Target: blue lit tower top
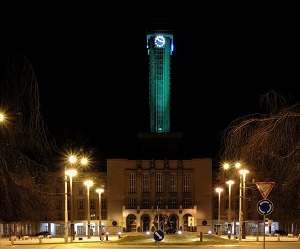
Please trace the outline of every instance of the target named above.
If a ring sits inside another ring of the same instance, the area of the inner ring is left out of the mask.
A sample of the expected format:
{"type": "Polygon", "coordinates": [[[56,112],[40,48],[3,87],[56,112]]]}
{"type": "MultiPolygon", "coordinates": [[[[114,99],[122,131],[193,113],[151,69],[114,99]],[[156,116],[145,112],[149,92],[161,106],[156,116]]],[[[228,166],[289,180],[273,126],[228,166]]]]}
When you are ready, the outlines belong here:
{"type": "MultiPolygon", "coordinates": [[[[152,29],[147,31],[147,46],[149,58],[149,97],[150,119],[150,132],[155,133],[166,133],[170,132],[170,61],[173,49],[173,35],[171,30],[163,29],[152,29]]],[[[164,26],[163,24],[160,24],[160,28],[164,26]]]]}

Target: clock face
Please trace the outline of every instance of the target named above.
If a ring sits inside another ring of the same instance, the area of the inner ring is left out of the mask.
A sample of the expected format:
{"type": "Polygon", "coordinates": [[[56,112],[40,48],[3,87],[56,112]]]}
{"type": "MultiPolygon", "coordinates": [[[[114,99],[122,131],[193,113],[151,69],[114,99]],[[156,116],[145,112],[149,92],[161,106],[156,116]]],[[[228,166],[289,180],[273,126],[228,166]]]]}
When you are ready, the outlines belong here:
{"type": "Polygon", "coordinates": [[[155,37],[155,45],[158,47],[163,47],[165,44],[165,38],[161,35],[159,35],[155,37]]]}

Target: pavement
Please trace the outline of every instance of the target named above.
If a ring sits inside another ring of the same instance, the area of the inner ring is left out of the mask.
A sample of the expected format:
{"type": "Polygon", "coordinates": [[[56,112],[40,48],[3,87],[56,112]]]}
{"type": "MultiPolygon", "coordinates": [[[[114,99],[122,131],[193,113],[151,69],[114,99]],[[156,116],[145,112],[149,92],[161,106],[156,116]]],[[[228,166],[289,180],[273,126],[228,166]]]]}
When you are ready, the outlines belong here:
{"type": "MultiPolygon", "coordinates": [[[[277,242],[284,241],[288,241],[292,242],[292,241],[300,243],[300,237],[298,236],[289,237],[287,236],[270,236],[266,235],[265,237],[263,236],[259,236],[247,235],[245,239],[241,239],[241,242],[247,241],[248,242],[264,241],[279,241],[277,242]]],[[[238,238],[234,236],[231,236],[231,240],[238,240],[238,238]]],[[[221,235],[222,238],[227,239],[228,239],[228,236],[226,235],[221,235]]]]}
{"type": "MultiPolygon", "coordinates": [[[[18,239],[20,238],[11,239],[8,237],[0,238],[0,248],[2,244],[3,245],[9,245],[34,244],[51,243],[55,244],[64,243],[80,243],[97,242],[101,242],[99,236],[91,236],[91,239],[86,236],[78,236],[74,239],[76,240],[71,241],[71,237],[68,238],[68,242],[66,242],[64,238],[60,237],[43,238],[39,238],[35,236],[31,237],[27,237],[18,239]]],[[[102,237],[102,243],[108,243],[115,240],[119,239],[119,235],[108,235],[107,238],[104,234],[102,237]]]]}
{"type": "MultiPolygon", "coordinates": [[[[65,239],[61,237],[43,238],[34,237],[22,238],[16,238],[12,240],[8,237],[0,238],[0,247],[4,245],[13,245],[32,244],[51,243],[55,244],[64,243],[79,243],[100,242],[104,244],[120,239],[118,235],[108,235],[106,238],[106,235],[103,235],[102,242],[98,236],[91,236],[91,238],[87,238],[87,236],[76,236],[75,240],[71,241],[71,237],[68,238],[68,242],[65,242],[65,239]]],[[[241,239],[241,242],[246,242],[269,241],[296,242],[300,243],[300,236],[289,237],[285,236],[278,236],[280,237],[272,236],[254,236],[248,235],[245,239],[241,239]]],[[[225,239],[229,239],[227,235],[221,235],[221,237],[225,239]]],[[[231,236],[231,240],[238,240],[235,236],[231,236]]]]}

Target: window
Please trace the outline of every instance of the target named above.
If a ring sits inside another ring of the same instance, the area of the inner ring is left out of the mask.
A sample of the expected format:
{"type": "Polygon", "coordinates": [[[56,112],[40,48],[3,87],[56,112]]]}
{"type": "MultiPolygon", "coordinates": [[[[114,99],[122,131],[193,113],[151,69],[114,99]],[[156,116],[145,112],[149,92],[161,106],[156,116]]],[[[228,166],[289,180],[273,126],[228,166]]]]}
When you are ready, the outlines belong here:
{"type": "Polygon", "coordinates": [[[189,193],[190,191],[190,173],[184,173],[183,178],[183,192],[185,193],[189,193]]]}
{"type": "Polygon", "coordinates": [[[217,220],[218,218],[218,212],[215,212],[214,215],[214,219],[217,220]]]}
{"type": "Polygon", "coordinates": [[[170,192],[172,193],[176,193],[177,191],[177,174],[175,173],[170,173],[170,192]]]}
{"type": "Polygon", "coordinates": [[[135,187],[136,183],[136,179],[135,175],[136,177],[135,173],[130,173],[129,176],[129,192],[131,193],[135,193],[136,191],[136,185],[135,187]]]}
{"type": "Polygon", "coordinates": [[[162,193],[163,191],[163,173],[156,173],[156,192],[158,193],[162,193]]]}
{"type": "Polygon", "coordinates": [[[95,209],[95,200],[91,199],[93,200],[90,200],[90,209],[95,209]]]}
{"type": "Polygon", "coordinates": [[[142,207],[145,208],[150,208],[150,199],[148,198],[143,198],[142,201],[142,207]]]}
{"type": "Polygon", "coordinates": [[[190,198],[184,198],[183,201],[183,207],[185,207],[185,208],[190,206],[190,198]]]}
{"type": "Polygon", "coordinates": [[[159,208],[160,207],[163,205],[163,200],[160,196],[160,198],[157,198],[156,200],[156,204],[159,208]]]}
{"type": "Polygon", "coordinates": [[[132,208],[136,208],[136,199],[134,198],[130,198],[129,201],[129,207],[132,208]]]}
{"type": "Polygon", "coordinates": [[[55,191],[56,196],[57,195],[60,195],[61,193],[61,189],[59,188],[58,187],[55,191]]]}
{"type": "Polygon", "coordinates": [[[107,208],[106,205],[107,207],[106,203],[107,203],[106,199],[101,199],[101,209],[106,209],[107,208]]]}
{"type": "Polygon", "coordinates": [[[58,212],[56,216],[57,218],[57,220],[62,220],[62,213],[60,212],[58,212]]]}
{"type": "Polygon", "coordinates": [[[56,209],[61,209],[61,207],[62,201],[60,200],[59,199],[56,203],[56,209]]]}
{"type": "Polygon", "coordinates": [[[95,213],[93,213],[90,215],[91,219],[92,220],[96,220],[100,218],[98,217],[97,217],[95,213]]]}
{"type": "Polygon", "coordinates": [[[214,208],[218,208],[218,198],[216,197],[215,196],[213,200],[214,206],[214,208]]]}
{"type": "Polygon", "coordinates": [[[150,191],[150,174],[148,173],[143,173],[142,176],[142,192],[145,193],[149,193],[150,191]]]}
{"type": "Polygon", "coordinates": [[[84,212],[79,212],[78,215],[78,219],[80,220],[84,220],[85,219],[84,214],[84,212]]]}
{"type": "Polygon", "coordinates": [[[84,200],[79,200],[78,205],[78,209],[84,209],[84,200]]]}
{"type": "Polygon", "coordinates": [[[83,195],[83,188],[79,188],[78,190],[78,194],[81,195],[83,195]]]}
{"type": "Polygon", "coordinates": [[[177,199],[175,198],[170,198],[170,207],[172,208],[176,208],[177,206],[177,199]]]}

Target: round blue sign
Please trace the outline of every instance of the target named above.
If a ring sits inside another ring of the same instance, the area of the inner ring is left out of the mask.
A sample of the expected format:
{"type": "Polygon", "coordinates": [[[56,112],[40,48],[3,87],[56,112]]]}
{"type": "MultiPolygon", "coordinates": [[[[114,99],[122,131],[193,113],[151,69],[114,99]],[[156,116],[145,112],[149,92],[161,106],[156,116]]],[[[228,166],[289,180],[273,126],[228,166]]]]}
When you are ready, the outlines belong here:
{"type": "Polygon", "coordinates": [[[156,230],[154,233],[154,238],[156,241],[160,241],[164,239],[164,232],[161,230],[156,230]]]}
{"type": "Polygon", "coordinates": [[[270,214],[273,210],[274,207],[272,202],[271,201],[267,199],[263,199],[258,202],[257,208],[258,212],[262,215],[266,215],[270,214]]]}

